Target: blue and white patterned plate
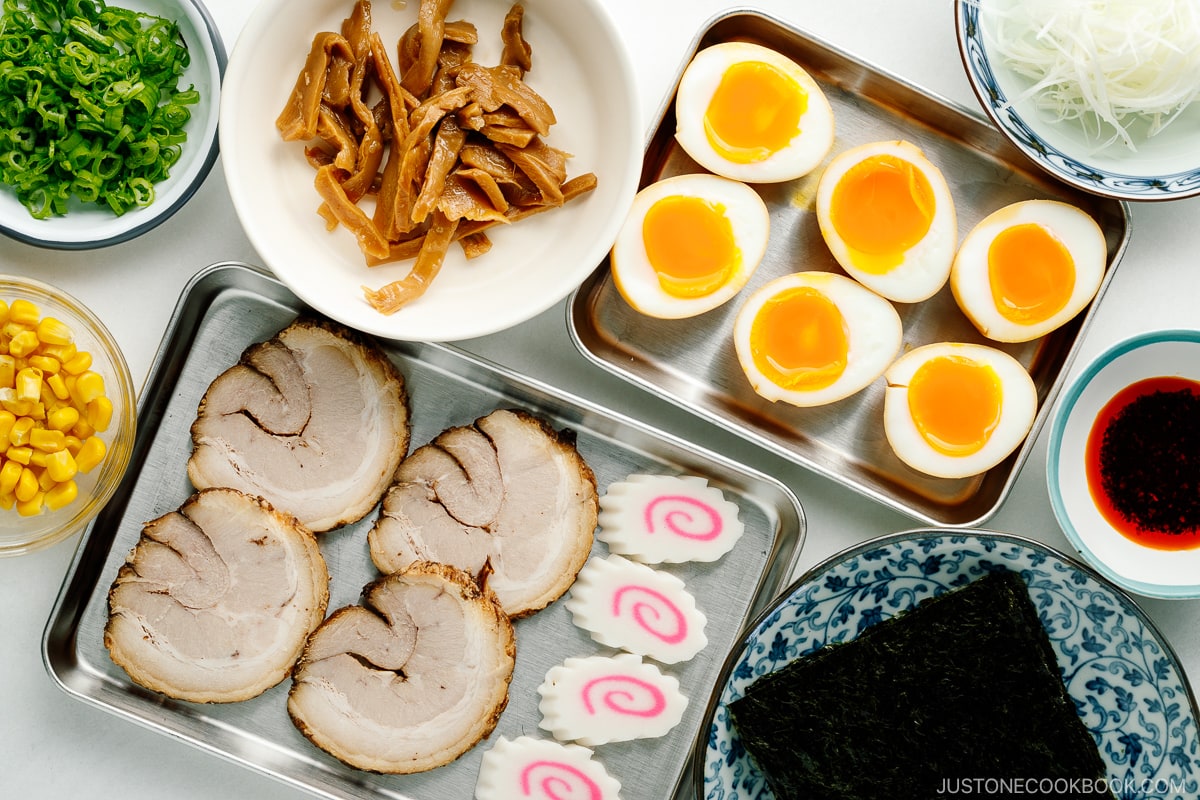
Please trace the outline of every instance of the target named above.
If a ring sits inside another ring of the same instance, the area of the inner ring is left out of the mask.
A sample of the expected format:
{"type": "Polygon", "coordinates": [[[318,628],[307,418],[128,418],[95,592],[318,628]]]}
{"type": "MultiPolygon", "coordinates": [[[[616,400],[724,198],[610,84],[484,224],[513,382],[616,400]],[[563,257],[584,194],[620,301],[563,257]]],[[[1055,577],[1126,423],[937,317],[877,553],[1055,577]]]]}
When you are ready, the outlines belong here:
{"type": "Polygon", "coordinates": [[[1002,63],[989,57],[987,5],[990,0],[955,0],[955,21],[959,50],[969,83],[985,112],[1014,145],[1042,169],[1062,181],[1091,193],[1121,200],[1171,200],[1200,194],[1200,103],[1195,104],[1156,135],[1139,141],[1135,152],[1119,142],[1101,148],[1080,124],[1054,121],[1021,94],[1028,84],[1002,63]]]}
{"type": "Polygon", "coordinates": [[[858,545],[820,564],[796,581],[749,629],[740,648],[730,654],[708,710],[709,723],[696,747],[699,800],[774,800],[774,795],[731,726],[728,708],[757,679],[826,644],[851,640],[866,628],[941,593],[974,580],[992,570],[1007,568],[1022,574],[1055,649],[1065,683],[1108,768],[1111,789],[1119,800],[1179,800],[1200,796],[1200,743],[1195,700],[1176,656],[1144,613],[1122,592],[1092,570],[1039,543],[1016,536],[979,531],[963,532],[930,529],[893,534],[858,545]]]}

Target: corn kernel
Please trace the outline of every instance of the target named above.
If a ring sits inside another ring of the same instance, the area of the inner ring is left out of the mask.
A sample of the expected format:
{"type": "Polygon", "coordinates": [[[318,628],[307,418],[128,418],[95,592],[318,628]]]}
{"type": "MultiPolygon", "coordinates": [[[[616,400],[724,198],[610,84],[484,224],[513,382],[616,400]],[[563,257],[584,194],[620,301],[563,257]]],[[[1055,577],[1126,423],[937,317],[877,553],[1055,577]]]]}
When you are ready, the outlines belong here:
{"type": "Polygon", "coordinates": [[[81,440],[85,440],[94,435],[95,431],[88,422],[85,417],[81,417],[75,425],[71,429],[69,433],[73,435],[81,440]]]}
{"type": "Polygon", "coordinates": [[[62,364],[76,356],[78,352],[77,347],[72,343],[64,345],[48,345],[44,344],[40,349],[40,353],[44,356],[54,359],[62,364]]]}
{"type": "Polygon", "coordinates": [[[61,374],[52,374],[46,381],[52,392],[55,398],[61,401],[67,401],[70,397],[70,392],[65,382],[65,380],[61,374]]]}
{"type": "Polygon", "coordinates": [[[109,428],[113,415],[113,406],[111,400],[102,394],[87,404],[86,413],[86,422],[97,432],[104,432],[109,428]]]}
{"type": "Polygon", "coordinates": [[[12,428],[16,421],[16,416],[8,410],[0,410],[0,442],[7,444],[12,428]]]}
{"type": "Polygon", "coordinates": [[[104,394],[104,378],[98,373],[89,370],[78,374],[75,384],[74,393],[81,403],[85,406],[93,400],[104,394]]]}
{"type": "Polygon", "coordinates": [[[20,477],[24,470],[23,465],[16,461],[8,459],[0,469],[0,495],[11,495],[14,491],[20,477]]]}
{"type": "Polygon", "coordinates": [[[1,299],[0,300],[0,323],[7,322],[10,314],[10,308],[7,302],[1,299]]]}
{"type": "MultiPolygon", "coordinates": [[[[68,431],[77,423],[80,418],[78,410],[71,406],[62,406],[50,412],[47,417],[47,424],[50,429],[63,432],[64,434],[68,431]]],[[[3,434],[2,418],[0,418],[0,434],[3,434]]]]}
{"type": "Polygon", "coordinates": [[[9,342],[19,334],[29,330],[28,326],[23,325],[18,322],[10,320],[0,327],[0,336],[9,342]]]}
{"type": "Polygon", "coordinates": [[[80,472],[86,473],[97,466],[103,459],[107,451],[105,443],[99,437],[91,436],[84,440],[78,453],[75,457],[77,467],[80,472]]]}
{"type": "Polygon", "coordinates": [[[27,446],[13,446],[8,448],[5,454],[11,462],[16,462],[25,467],[30,464],[34,450],[27,446]]]}
{"type": "Polygon", "coordinates": [[[9,434],[9,440],[11,444],[16,447],[20,447],[29,443],[30,434],[33,428],[35,422],[32,418],[25,416],[19,416],[16,420],[9,434]]]}
{"type": "Polygon", "coordinates": [[[16,360],[13,356],[6,354],[0,356],[0,388],[15,388],[15,379],[17,371],[16,360]]]}
{"type": "Polygon", "coordinates": [[[40,344],[36,332],[32,330],[24,330],[13,337],[9,346],[9,353],[18,359],[23,358],[35,352],[40,344]]]}
{"type": "Polygon", "coordinates": [[[41,513],[43,505],[43,499],[44,495],[41,491],[37,491],[28,500],[22,501],[18,496],[16,506],[18,514],[22,516],[35,516],[41,513]]]}
{"type": "Polygon", "coordinates": [[[61,346],[72,343],[74,338],[71,330],[66,324],[55,318],[47,316],[36,323],[36,330],[38,339],[45,344],[61,346]]]}
{"type": "Polygon", "coordinates": [[[35,497],[39,490],[38,479],[34,471],[26,467],[22,471],[21,475],[17,482],[14,492],[18,503],[28,501],[35,497]]]}
{"type": "Polygon", "coordinates": [[[36,401],[40,400],[43,374],[40,369],[33,367],[26,367],[19,370],[16,375],[14,387],[18,399],[36,401]]]}
{"type": "Polygon", "coordinates": [[[7,510],[12,510],[15,506],[15,496],[10,492],[6,494],[0,494],[0,508],[7,510]]]}
{"type": "Polygon", "coordinates": [[[79,375],[90,369],[92,362],[92,358],[89,352],[78,352],[72,357],[63,361],[62,369],[73,375],[79,375]]]}
{"type": "Polygon", "coordinates": [[[72,479],[77,474],[78,470],[74,457],[68,450],[64,449],[57,452],[49,454],[46,459],[45,472],[54,482],[61,483],[72,479]]]}
{"type": "Polygon", "coordinates": [[[61,367],[60,361],[53,357],[39,354],[28,357],[27,362],[29,366],[42,370],[44,375],[50,375],[57,374],[61,367]]]}
{"type": "Polygon", "coordinates": [[[65,436],[64,431],[44,428],[34,428],[30,433],[29,443],[33,448],[48,453],[59,451],[65,449],[65,436]]]}
{"type": "Polygon", "coordinates": [[[74,457],[77,455],[82,445],[82,440],[72,434],[67,434],[65,438],[65,449],[74,457]]]}
{"type": "MultiPolygon", "coordinates": [[[[45,463],[38,465],[38,469],[34,471],[37,478],[40,491],[44,492],[49,490],[55,486],[57,482],[51,478],[45,469],[45,463]]],[[[42,453],[43,462],[46,454],[42,453]]],[[[35,453],[35,456],[40,454],[35,453]]]]}
{"type": "Polygon", "coordinates": [[[75,500],[78,495],[78,487],[74,480],[65,480],[46,492],[44,496],[44,503],[47,508],[51,510],[57,510],[69,504],[75,500]]]}
{"type": "Polygon", "coordinates": [[[9,308],[9,320],[23,325],[36,326],[40,317],[40,310],[37,305],[28,300],[22,298],[13,300],[9,308]]]}

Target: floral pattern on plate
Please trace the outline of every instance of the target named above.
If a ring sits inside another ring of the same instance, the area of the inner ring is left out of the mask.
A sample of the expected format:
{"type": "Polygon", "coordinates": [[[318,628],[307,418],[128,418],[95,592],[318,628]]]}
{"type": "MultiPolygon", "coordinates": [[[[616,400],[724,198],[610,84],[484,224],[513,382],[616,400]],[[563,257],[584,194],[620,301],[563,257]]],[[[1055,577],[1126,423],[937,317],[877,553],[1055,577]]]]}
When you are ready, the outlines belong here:
{"type": "Polygon", "coordinates": [[[915,531],[878,538],[836,555],[798,579],[754,625],[740,647],[729,656],[709,715],[711,722],[697,752],[702,779],[698,786],[702,800],[774,800],[774,795],[731,726],[727,708],[758,678],[826,644],[850,640],[872,625],[998,568],[1020,572],[1053,644],[1065,682],[1083,720],[1095,738],[1116,796],[1122,800],[1174,800],[1200,793],[1200,743],[1195,700],[1175,654],[1142,611],[1129,598],[1097,574],[1038,542],[1004,534],[915,531]]]}

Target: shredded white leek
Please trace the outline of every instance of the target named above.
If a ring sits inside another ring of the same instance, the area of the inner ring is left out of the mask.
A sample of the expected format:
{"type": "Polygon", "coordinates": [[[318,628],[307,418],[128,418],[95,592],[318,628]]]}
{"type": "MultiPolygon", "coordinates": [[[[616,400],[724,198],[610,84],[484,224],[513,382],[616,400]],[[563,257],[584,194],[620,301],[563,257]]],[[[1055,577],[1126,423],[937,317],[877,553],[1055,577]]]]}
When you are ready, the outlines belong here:
{"type": "Polygon", "coordinates": [[[1147,137],[1159,133],[1200,95],[1200,0],[978,0],[986,3],[990,29],[989,45],[1008,67],[1033,83],[1020,99],[1048,112],[1057,120],[1078,120],[1105,145],[1117,140],[1136,150],[1132,126],[1142,119],[1147,137]]]}

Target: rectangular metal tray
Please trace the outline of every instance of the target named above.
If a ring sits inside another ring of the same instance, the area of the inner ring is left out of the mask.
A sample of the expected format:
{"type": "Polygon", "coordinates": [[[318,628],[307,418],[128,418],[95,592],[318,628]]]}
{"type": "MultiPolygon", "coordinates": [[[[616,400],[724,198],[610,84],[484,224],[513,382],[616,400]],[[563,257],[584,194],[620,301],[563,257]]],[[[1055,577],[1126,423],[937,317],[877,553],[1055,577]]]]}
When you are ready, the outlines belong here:
{"type": "MultiPolygon", "coordinates": [[[[225,705],[201,705],[171,700],[136,686],[109,658],[102,638],[107,616],[106,592],[146,522],[176,508],[193,492],[184,468],[191,449],[189,427],[210,381],[235,362],[246,345],[269,338],[305,309],[277,280],[242,264],[218,264],[201,271],[184,291],[152,368],[140,401],[139,428],[131,467],[116,495],[82,539],[45,631],[44,656],[48,671],[66,691],[80,699],[284,781],[329,798],[394,798],[398,800],[471,800],[485,741],[454,763],[418,776],[386,776],[353,770],[314,747],[291,725],[284,707],[289,680],[250,701],[225,705]]],[[[663,738],[599,746],[596,755],[622,784],[625,800],[661,800],[684,787],[689,755],[723,660],[745,622],[778,593],[790,576],[804,538],[806,520],[795,496],[778,482],[640,424],[446,346],[415,343],[387,343],[384,348],[405,377],[412,408],[412,447],[424,444],[446,427],[466,424],[499,407],[522,407],[545,417],[557,428],[576,431],[578,448],[596,474],[599,490],[633,472],[688,473],[704,476],[737,504],[747,531],[732,551],[713,565],[674,565],[667,568],[685,581],[707,618],[708,647],[693,660],[670,668],[690,699],[683,721],[663,738]]],[[[573,623],[561,601],[516,624],[517,660],[507,707],[493,736],[539,735],[538,688],[547,670],[567,657],[605,652],[573,623]]],[[[331,574],[329,611],[357,601],[361,587],[377,576],[364,543],[375,512],[362,521],[318,537],[331,574]]]]}
{"type": "MultiPolygon", "coordinates": [[[[720,308],[688,320],[659,320],[641,315],[626,304],[613,285],[606,259],[569,300],[568,323],[577,348],[596,364],[795,463],[820,473],[888,506],[932,525],[976,525],[989,519],[1006,496],[1029,453],[1080,342],[1126,246],[1130,227],[1126,205],[1077,191],[1041,173],[986,120],[758,12],[734,11],[715,18],[699,35],[679,71],[680,76],[694,53],[715,43],[738,40],[760,43],[787,55],[809,71],[828,97],[835,113],[836,139],[831,156],[865,142],[902,139],[915,143],[943,171],[955,199],[960,237],[991,211],[1012,202],[1037,197],[1060,199],[1090,212],[1106,234],[1108,259],[1103,285],[1088,311],[1042,340],[1020,345],[998,345],[1027,366],[1036,384],[1041,409],[1023,447],[998,466],[979,476],[955,480],[931,478],[906,467],[891,451],[882,431],[883,381],[850,398],[818,409],[767,402],[753,392],[737,361],[730,336],[740,299],[774,277],[803,270],[841,271],[821,238],[813,203],[821,168],[794,182],[755,186],[771,211],[771,234],[766,257],[741,295],[720,308]]],[[[927,302],[897,306],[904,323],[904,350],[935,341],[986,342],[958,309],[948,286],[927,302]]],[[[641,186],[676,174],[702,171],[675,142],[674,90],[670,91],[646,148],[641,186]]]]}

